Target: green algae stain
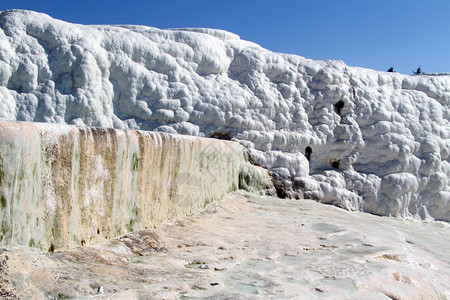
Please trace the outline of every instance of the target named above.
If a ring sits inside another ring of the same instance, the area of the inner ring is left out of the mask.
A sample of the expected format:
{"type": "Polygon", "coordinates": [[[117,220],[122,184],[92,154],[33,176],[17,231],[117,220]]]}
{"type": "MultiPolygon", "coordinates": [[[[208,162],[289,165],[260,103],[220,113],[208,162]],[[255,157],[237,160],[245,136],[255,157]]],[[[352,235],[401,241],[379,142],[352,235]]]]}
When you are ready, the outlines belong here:
{"type": "Polygon", "coordinates": [[[132,209],[132,215],[130,219],[128,225],[127,223],[126,227],[128,231],[128,232],[132,232],[134,230],[135,226],[137,223],[138,218],[139,214],[139,210],[138,207],[134,206],[132,209]]]}
{"type": "Polygon", "coordinates": [[[23,182],[23,181],[25,174],[24,169],[22,168],[20,168],[18,174],[18,178],[19,182],[23,182]]]}
{"type": "Polygon", "coordinates": [[[131,166],[133,171],[136,171],[138,169],[139,163],[139,159],[137,155],[137,153],[133,153],[132,156],[131,166]]]}
{"type": "Polygon", "coordinates": [[[126,224],[127,230],[128,232],[132,232],[134,228],[135,222],[136,222],[132,217],[127,225],[126,224]]]}
{"type": "Polygon", "coordinates": [[[0,197],[0,206],[3,211],[6,207],[7,201],[6,202],[6,197],[2,194],[0,197]]]}
{"type": "Polygon", "coordinates": [[[5,173],[3,167],[3,161],[1,155],[0,157],[0,186],[2,185],[5,175],[5,173]]]}

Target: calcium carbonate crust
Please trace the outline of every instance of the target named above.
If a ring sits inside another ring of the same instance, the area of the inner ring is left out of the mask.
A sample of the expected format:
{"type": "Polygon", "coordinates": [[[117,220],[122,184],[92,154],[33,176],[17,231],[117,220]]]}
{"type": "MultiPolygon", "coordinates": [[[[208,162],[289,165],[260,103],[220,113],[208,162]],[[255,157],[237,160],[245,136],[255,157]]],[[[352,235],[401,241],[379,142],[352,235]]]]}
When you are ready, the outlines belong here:
{"type": "Polygon", "coordinates": [[[28,11],[15,10],[0,12],[0,118],[6,120],[64,123],[91,126],[151,130],[190,135],[232,139],[248,147],[254,161],[272,171],[280,196],[311,198],[352,210],[360,210],[376,214],[409,218],[450,221],[449,155],[450,76],[409,76],[346,66],[342,61],[315,61],[292,55],[274,53],[225,31],[209,29],[159,29],[141,26],[88,26],[66,23],[42,14],[28,11]]]}

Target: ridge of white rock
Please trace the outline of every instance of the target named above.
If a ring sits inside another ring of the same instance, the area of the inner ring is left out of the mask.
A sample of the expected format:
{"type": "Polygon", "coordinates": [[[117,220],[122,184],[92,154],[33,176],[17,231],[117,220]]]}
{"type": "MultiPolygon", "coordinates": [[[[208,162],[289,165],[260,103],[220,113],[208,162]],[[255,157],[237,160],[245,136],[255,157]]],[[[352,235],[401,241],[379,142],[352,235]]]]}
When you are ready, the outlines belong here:
{"type": "Polygon", "coordinates": [[[234,139],[249,148],[254,161],[272,171],[280,196],[311,198],[353,210],[360,210],[381,215],[450,221],[449,155],[450,151],[450,76],[413,76],[349,67],[340,61],[315,61],[292,55],[275,53],[224,31],[209,29],[177,29],[163,30],[141,26],[87,26],[67,23],[36,12],[16,10],[0,12],[0,119],[72,124],[113,128],[152,130],[191,135],[234,139]]]}
{"type": "Polygon", "coordinates": [[[208,204],[239,188],[240,182],[245,183],[244,189],[262,191],[271,184],[267,170],[250,165],[247,160],[247,153],[244,147],[235,142],[144,131],[80,127],[63,124],[54,124],[0,121],[0,245],[26,245],[44,250],[75,247],[104,239],[119,237],[129,232],[157,227],[167,221],[202,209],[208,204]]]}

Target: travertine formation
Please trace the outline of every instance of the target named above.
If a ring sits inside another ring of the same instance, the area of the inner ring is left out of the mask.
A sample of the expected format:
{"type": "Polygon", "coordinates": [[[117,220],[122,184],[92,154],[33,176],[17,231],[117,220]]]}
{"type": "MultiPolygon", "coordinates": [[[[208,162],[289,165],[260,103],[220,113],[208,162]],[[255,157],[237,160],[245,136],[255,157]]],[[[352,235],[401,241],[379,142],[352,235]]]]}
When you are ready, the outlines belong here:
{"type": "Polygon", "coordinates": [[[450,256],[446,254],[450,246],[450,224],[443,222],[421,222],[376,216],[365,213],[347,211],[308,200],[301,201],[256,195],[240,191],[228,195],[220,201],[210,204],[203,212],[169,222],[157,229],[138,231],[119,238],[51,254],[37,252],[25,247],[0,248],[0,299],[131,299],[330,299],[450,299],[450,256]]]}
{"type": "MultiPolygon", "coordinates": [[[[15,244],[26,245],[45,250],[77,246],[103,239],[118,237],[134,230],[152,228],[168,220],[202,208],[207,204],[239,188],[239,177],[248,184],[245,188],[252,189],[251,181],[261,182],[270,177],[248,163],[245,148],[234,142],[153,132],[79,127],[62,124],[11,122],[1,121],[0,129],[0,244],[7,245],[15,244]],[[249,179],[257,177],[253,174],[262,174],[260,179],[249,179]]],[[[260,183],[263,191],[266,186],[260,183]]]]}
{"type": "Polygon", "coordinates": [[[359,210],[381,215],[432,220],[450,221],[450,75],[430,75],[410,76],[350,67],[339,61],[315,61],[296,56],[271,52],[228,32],[209,29],[181,29],[163,30],[141,26],[86,26],[66,23],[39,13],[15,10],[0,12],[0,119],[74,124],[110,128],[153,130],[190,135],[234,139],[247,147],[255,161],[272,172],[280,196],[314,199],[352,210],[359,210]]]}

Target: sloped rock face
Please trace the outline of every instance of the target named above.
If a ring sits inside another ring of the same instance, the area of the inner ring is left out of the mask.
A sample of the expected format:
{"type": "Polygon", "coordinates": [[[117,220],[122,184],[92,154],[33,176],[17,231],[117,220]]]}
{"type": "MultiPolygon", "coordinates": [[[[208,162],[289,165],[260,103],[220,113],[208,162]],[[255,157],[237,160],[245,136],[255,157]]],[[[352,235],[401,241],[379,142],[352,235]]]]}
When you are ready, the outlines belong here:
{"type": "Polygon", "coordinates": [[[233,139],[248,147],[255,162],[269,169],[273,173],[280,196],[312,198],[349,209],[367,211],[375,214],[450,221],[450,166],[449,162],[450,144],[449,130],[450,76],[409,76],[350,67],[339,61],[313,61],[297,56],[270,52],[253,43],[241,40],[235,34],[213,29],[184,29],[162,30],[140,26],[82,26],[55,20],[46,15],[25,11],[5,11],[0,14],[0,119],[64,123],[111,128],[152,130],[191,135],[233,139]]]}
{"type": "Polygon", "coordinates": [[[91,242],[118,237],[132,231],[156,227],[169,220],[203,208],[209,203],[239,188],[239,176],[251,171],[240,170],[247,165],[245,149],[239,143],[153,132],[79,127],[62,124],[53,124],[0,121],[0,244],[7,245],[19,244],[51,251],[55,249],[75,247],[91,242]]]}

